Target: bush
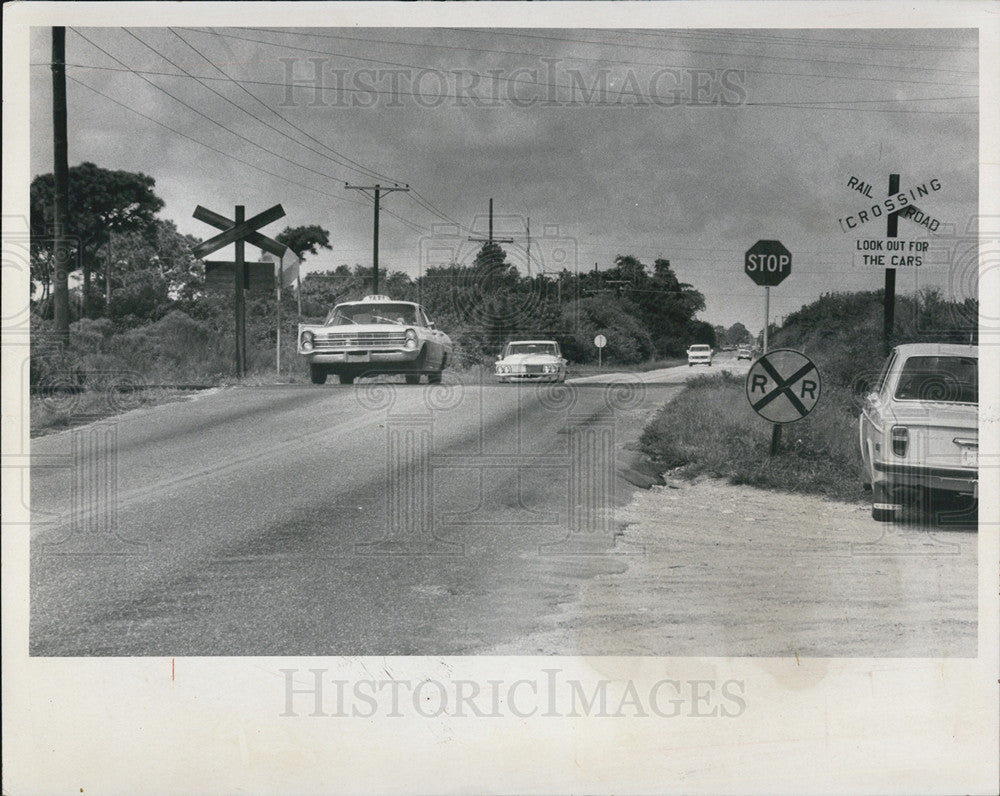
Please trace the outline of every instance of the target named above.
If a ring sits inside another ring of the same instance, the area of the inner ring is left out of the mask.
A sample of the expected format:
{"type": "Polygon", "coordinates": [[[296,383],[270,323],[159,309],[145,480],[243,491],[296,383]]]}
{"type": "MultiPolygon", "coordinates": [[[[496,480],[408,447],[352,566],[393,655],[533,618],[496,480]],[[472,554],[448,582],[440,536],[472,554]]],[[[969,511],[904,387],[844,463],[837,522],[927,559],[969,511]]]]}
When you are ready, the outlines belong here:
{"type": "Polygon", "coordinates": [[[642,451],[665,469],[682,468],[686,476],[704,474],[728,479],[734,483],[820,494],[845,500],[859,500],[861,463],[856,441],[856,419],[850,391],[839,387],[825,387],[820,401],[811,414],[802,420],[784,426],[779,454],[769,457],[772,425],[753,412],[746,399],[744,379],[726,373],[693,379],[679,396],[662,408],[644,430],[640,443],[642,451]]]}

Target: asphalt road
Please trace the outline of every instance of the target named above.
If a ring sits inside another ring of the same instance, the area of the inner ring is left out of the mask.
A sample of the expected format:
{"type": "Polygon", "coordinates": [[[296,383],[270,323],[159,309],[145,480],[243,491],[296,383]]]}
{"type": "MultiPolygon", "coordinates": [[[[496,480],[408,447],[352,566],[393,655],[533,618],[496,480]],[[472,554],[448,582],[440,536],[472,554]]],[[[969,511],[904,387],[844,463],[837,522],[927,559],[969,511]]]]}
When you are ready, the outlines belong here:
{"type": "Polygon", "coordinates": [[[564,386],[468,384],[244,387],[203,394],[193,400],[138,410],[89,426],[34,440],[32,456],[53,466],[32,468],[31,649],[34,655],[462,654],[515,639],[531,630],[536,617],[573,596],[580,580],[622,567],[600,551],[615,544],[614,508],[627,500],[632,487],[614,475],[648,415],[676,392],[683,377],[673,376],[658,385],[625,375],[616,387],[597,383],[564,386]]]}
{"type": "MultiPolygon", "coordinates": [[[[714,608],[713,584],[727,584],[746,558],[739,548],[700,531],[718,527],[710,485],[697,494],[707,508],[678,524],[655,508],[649,556],[629,557],[628,509],[636,488],[623,478],[635,456],[631,449],[651,413],[678,392],[685,379],[708,369],[680,367],[641,374],[602,374],[560,386],[493,384],[491,379],[416,386],[393,384],[247,386],[201,394],[192,400],[142,409],[33,441],[30,653],[43,656],[377,655],[535,654],[677,654],[669,635],[639,647],[620,629],[642,612],[646,621],[658,615],[659,578],[698,571],[700,587],[669,594],[671,623],[688,613],[718,627],[729,620],[714,608]],[[597,585],[611,588],[597,608],[576,622],[580,628],[606,627],[598,639],[576,631],[545,637],[555,618],[587,602],[597,585]],[[657,537],[671,533],[672,557],[682,528],[695,570],[650,569],[657,537]]],[[[899,601],[918,613],[923,599],[932,612],[946,594],[963,631],[962,651],[974,643],[974,543],[966,538],[965,555],[945,560],[928,595],[901,594],[899,601]]],[[[854,528],[852,545],[879,528],[856,506],[858,524],[830,526],[819,498],[796,497],[810,505],[796,509],[803,554],[813,554],[817,537],[836,548],[831,532],[854,528]]],[[[777,531],[755,542],[755,595],[744,595],[746,606],[789,586],[788,575],[769,563],[789,556],[789,533],[777,531]]],[[[772,628],[764,624],[742,654],[785,647],[766,636],[787,631],[788,616],[772,628]]],[[[686,654],[717,653],[708,630],[683,637],[686,654]]],[[[877,575],[848,569],[847,592],[877,575]]],[[[812,589],[808,580],[832,558],[803,569],[802,594],[812,589]]],[[[756,510],[758,527],[781,527],[776,517],[756,510]]],[[[819,621],[811,599],[810,618],[832,636],[841,625],[819,621]]],[[[833,596],[822,608],[835,618],[842,607],[833,596]]],[[[748,364],[728,361],[713,367],[745,372],[748,364]]],[[[886,610],[874,596],[865,610],[886,610]]]]}

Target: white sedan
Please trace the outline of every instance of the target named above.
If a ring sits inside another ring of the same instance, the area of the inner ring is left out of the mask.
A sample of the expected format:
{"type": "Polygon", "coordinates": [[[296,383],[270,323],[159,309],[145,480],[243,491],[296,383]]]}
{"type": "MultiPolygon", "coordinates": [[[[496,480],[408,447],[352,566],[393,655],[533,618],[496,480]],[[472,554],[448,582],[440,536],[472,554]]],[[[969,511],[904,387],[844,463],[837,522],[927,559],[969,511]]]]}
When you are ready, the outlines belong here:
{"type": "Polygon", "coordinates": [[[935,490],[978,498],[978,355],[976,345],[914,343],[897,346],[892,352],[870,394],[866,397],[859,421],[859,432],[864,484],[873,487],[872,516],[879,521],[893,521],[906,499],[922,502],[920,498],[935,490]]]}
{"type": "Polygon", "coordinates": [[[552,340],[509,341],[495,363],[495,374],[500,382],[538,381],[553,382],[565,382],[567,360],[563,358],[558,343],[552,340]]]}

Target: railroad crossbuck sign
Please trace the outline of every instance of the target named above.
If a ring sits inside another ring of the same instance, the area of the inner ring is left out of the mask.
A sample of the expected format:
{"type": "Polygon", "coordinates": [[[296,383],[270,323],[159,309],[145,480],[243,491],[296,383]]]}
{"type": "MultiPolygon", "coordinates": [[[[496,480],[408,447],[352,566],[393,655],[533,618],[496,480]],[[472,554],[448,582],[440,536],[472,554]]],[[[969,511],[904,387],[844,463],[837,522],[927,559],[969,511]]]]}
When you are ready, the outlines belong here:
{"type": "Polygon", "coordinates": [[[815,406],[819,399],[821,391],[821,381],[819,372],[813,362],[802,353],[791,349],[775,349],[755,361],[749,370],[746,381],[746,394],[751,407],[762,417],[771,422],[780,424],[794,422],[806,416],[815,406]]]}

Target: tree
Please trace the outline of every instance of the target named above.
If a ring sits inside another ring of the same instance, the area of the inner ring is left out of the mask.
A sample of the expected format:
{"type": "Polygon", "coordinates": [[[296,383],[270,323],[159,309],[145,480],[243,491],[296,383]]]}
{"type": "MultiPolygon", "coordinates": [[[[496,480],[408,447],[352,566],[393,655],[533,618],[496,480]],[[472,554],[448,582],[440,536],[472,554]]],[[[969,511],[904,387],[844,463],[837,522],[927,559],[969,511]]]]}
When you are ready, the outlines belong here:
{"type": "MultiPolygon", "coordinates": [[[[154,192],[155,179],[141,173],[107,170],[87,161],[69,170],[69,219],[67,234],[75,239],[74,254],[78,265],[82,271],[84,314],[88,314],[91,306],[90,287],[92,272],[97,269],[96,251],[108,242],[109,234],[127,232],[152,232],[155,215],[165,204],[154,192]]],[[[43,282],[43,295],[50,275],[52,261],[55,181],[53,174],[42,174],[33,179],[30,188],[30,221],[33,249],[37,258],[34,274],[43,282]]]]}
{"type": "Polygon", "coordinates": [[[293,227],[286,227],[282,232],[275,236],[275,240],[285,245],[302,261],[307,253],[314,256],[318,254],[320,248],[332,250],[329,240],[329,232],[317,225],[293,227]]]}

